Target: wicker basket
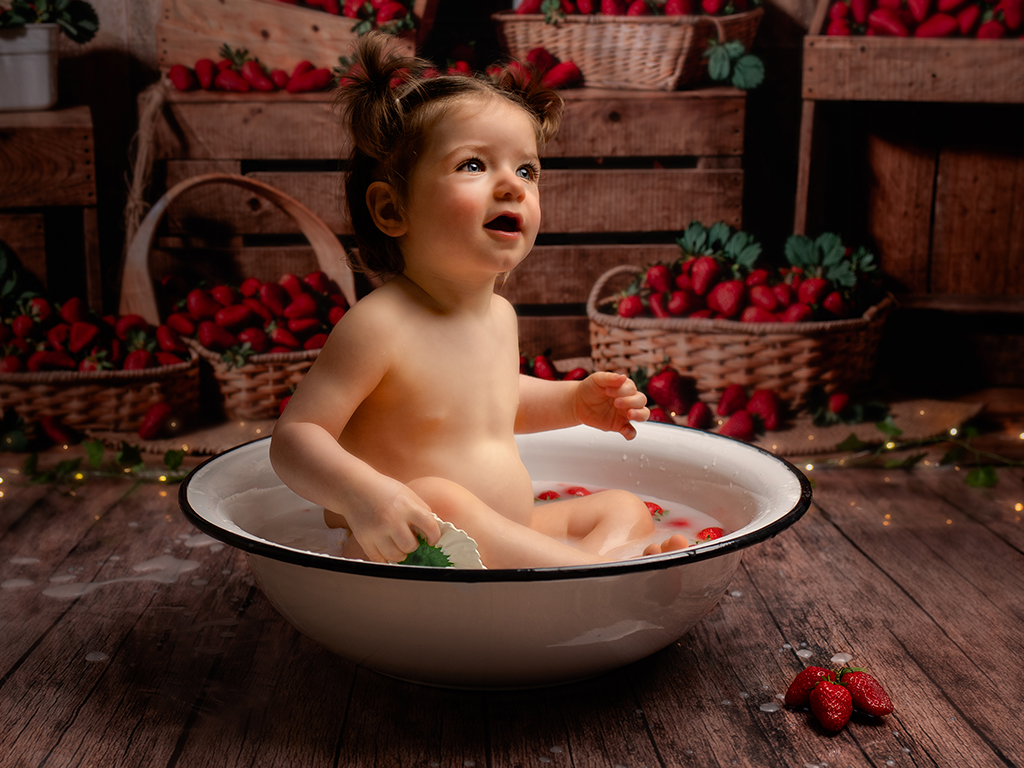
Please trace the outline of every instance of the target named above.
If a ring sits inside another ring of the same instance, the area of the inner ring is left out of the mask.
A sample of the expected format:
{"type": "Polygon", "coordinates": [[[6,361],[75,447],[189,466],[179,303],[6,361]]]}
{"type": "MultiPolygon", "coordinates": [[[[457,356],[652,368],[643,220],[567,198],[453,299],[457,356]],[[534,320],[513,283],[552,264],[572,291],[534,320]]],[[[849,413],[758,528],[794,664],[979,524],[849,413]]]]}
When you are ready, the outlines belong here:
{"type": "Polygon", "coordinates": [[[668,363],[685,376],[691,376],[701,399],[714,403],[729,384],[771,389],[794,407],[802,404],[808,392],[819,385],[827,391],[856,388],[870,380],[884,323],[893,302],[888,296],[856,319],[798,323],[749,323],[727,320],[675,318],[624,318],[600,311],[614,302],[613,296],[604,296],[609,281],[619,275],[633,276],[643,270],[635,266],[618,266],[606,272],[596,282],[587,301],[591,348],[595,369],[628,372],[639,367],[656,370],[668,363]]]}
{"type": "MultiPolygon", "coordinates": [[[[184,192],[203,185],[224,183],[242,187],[267,199],[289,215],[309,241],[317,258],[319,268],[336,283],[350,305],[355,303],[355,286],[344,248],[324,222],[298,201],[273,187],[244,176],[217,173],[188,178],[167,191],[150,210],[141,223],[128,249],[121,298],[121,312],[141,314],[151,322],[157,322],[155,292],[149,269],[149,256],[157,226],[169,205],[184,192]]],[[[228,419],[269,419],[278,417],[280,402],[302,379],[318,355],[319,350],[254,355],[241,367],[230,366],[221,359],[221,355],[190,340],[190,344],[209,367],[220,391],[224,413],[228,419]]]]}
{"type": "Polygon", "coordinates": [[[719,42],[738,40],[750,49],[764,10],[759,7],[752,10],[727,16],[644,16],[636,17],[570,14],[557,24],[546,23],[543,14],[496,13],[492,15],[500,42],[505,52],[515,59],[524,60],[529,51],[542,46],[561,60],[572,61],[580,68],[586,86],[638,90],[674,90],[680,86],[704,78],[707,62],[702,58],[709,40],[717,38],[719,42]]]}

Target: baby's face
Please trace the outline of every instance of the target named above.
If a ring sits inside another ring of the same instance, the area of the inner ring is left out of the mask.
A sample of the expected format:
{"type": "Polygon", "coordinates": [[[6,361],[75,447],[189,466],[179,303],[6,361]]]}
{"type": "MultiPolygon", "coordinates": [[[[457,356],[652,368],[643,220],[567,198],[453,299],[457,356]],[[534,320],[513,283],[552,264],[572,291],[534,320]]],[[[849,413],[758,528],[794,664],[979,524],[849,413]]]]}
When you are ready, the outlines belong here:
{"type": "Polygon", "coordinates": [[[480,96],[458,103],[425,138],[422,153],[411,174],[405,208],[408,229],[400,242],[408,271],[418,269],[442,271],[451,279],[489,279],[518,265],[532,249],[541,222],[538,185],[540,167],[534,125],[525,111],[501,99],[480,96]]]}

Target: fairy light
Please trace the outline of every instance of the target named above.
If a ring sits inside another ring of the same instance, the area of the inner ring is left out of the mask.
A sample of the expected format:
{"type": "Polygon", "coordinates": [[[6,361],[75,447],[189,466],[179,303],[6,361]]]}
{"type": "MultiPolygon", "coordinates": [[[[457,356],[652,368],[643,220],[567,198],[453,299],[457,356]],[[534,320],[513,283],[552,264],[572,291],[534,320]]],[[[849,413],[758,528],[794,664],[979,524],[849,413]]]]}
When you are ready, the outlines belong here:
{"type": "Polygon", "coordinates": [[[1014,505],[1014,509],[1016,512],[1020,512],[1024,511],[1024,505],[1020,502],[1019,502],[1014,505]]]}
{"type": "Polygon", "coordinates": [[[811,463],[809,463],[805,465],[805,469],[808,471],[812,471],[814,469],[814,465],[811,463]]]}
{"type": "Polygon", "coordinates": [[[957,436],[958,432],[957,428],[954,427],[949,430],[949,434],[952,436],[957,436]]]}
{"type": "Polygon", "coordinates": [[[80,472],[79,472],[75,474],[74,478],[77,480],[83,480],[84,478],[84,474],[80,472]]]}
{"type": "Polygon", "coordinates": [[[131,472],[131,467],[124,467],[123,470],[124,473],[127,474],[131,472]]]}
{"type": "Polygon", "coordinates": [[[158,481],[161,482],[165,482],[168,480],[167,479],[166,475],[162,475],[158,477],[158,481]]]}
{"type": "Polygon", "coordinates": [[[895,442],[890,441],[885,444],[885,448],[889,450],[893,450],[896,446],[895,442]]]}

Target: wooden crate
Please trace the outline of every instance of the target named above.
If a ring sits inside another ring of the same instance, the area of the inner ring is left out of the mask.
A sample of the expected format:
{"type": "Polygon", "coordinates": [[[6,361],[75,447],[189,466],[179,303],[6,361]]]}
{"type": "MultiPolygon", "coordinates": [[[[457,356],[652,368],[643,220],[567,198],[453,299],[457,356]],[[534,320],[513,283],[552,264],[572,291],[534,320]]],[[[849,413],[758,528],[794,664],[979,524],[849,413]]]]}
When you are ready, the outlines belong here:
{"type": "MultiPolygon", "coordinates": [[[[356,38],[353,19],[309,8],[295,6],[275,0],[162,0],[160,18],[156,30],[158,64],[165,70],[177,62],[190,66],[200,58],[218,58],[217,52],[224,43],[236,48],[246,48],[266,65],[290,70],[299,61],[307,59],[319,66],[336,67],[339,55],[347,54],[356,38]]],[[[411,54],[429,30],[435,13],[437,0],[415,0],[412,12],[421,20],[418,30],[396,37],[396,45],[411,54]]]]}
{"type": "Polygon", "coordinates": [[[60,301],[76,294],[85,299],[94,310],[103,309],[97,220],[93,122],[88,106],[42,111],[0,113],[0,238],[18,258],[24,268],[60,301]]]}
{"type": "Polygon", "coordinates": [[[1024,39],[989,40],[901,38],[878,36],[828,36],[824,34],[828,21],[827,10],[831,0],[822,0],[819,4],[808,35],[804,38],[802,93],[804,99],[821,100],[997,103],[1024,103],[1024,39]]]}
{"type": "MultiPolygon", "coordinates": [[[[524,351],[537,353],[549,349],[559,358],[590,355],[585,302],[591,286],[610,265],[672,259],[679,253],[673,239],[694,219],[742,226],[742,216],[745,95],[732,87],[701,90],[653,93],[582,89],[564,91],[567,108],[561,133],[547,148],[542,186],[543,222],[536,249],[501,289],[519,310],[524,351]]],[[[173,93],[165,104],[156,132],[157,166],[152,199],[182,178],[214,171],[245,174],[283,190],[308,206],[344,239],[352,234],[344,214],[343,166],[350,147],[327,95],[173,93]]],[[[155,251],[154,272],[185,262],[174,254],[183,246],[208,248],[212,269],[249,274],[256,268],[274,276],[285,264],[307,265],[308,248],[289,243],[296,230],[286,216],[238,188],[218,187],[199,190],[176,202],[164,218],[165,229],[155,251]]]]}

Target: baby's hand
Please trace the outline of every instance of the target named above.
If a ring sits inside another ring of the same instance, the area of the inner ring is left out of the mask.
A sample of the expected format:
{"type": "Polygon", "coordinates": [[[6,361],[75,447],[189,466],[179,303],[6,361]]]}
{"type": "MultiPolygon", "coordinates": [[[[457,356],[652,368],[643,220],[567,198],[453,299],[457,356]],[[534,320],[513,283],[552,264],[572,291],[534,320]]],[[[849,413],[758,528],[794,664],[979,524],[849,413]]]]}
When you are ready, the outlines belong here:
{"type": "Polygon", "coordinates": [[[345,514],[353,535],[369,559],[376,562],[400,562],[420,545],[416,535],[422,536],[432,546],[439,540],[441,533],[437,518],[432,513],[429,506],[404,484],[389,480],[382,493],[363,507],[363,514],[348,509],[345,514]]]}
{"type": "Polygon", "coordinates": [[[580,381],[576,396],[577,415],[582,423],[606,431],[618,431],[628,440],[636,436],[636,429],[632,426],[631,421],[643,422],[649,418],[650,412],[646,407],[647,397],[638,390],[634,382],[624,374],[608,372],[597,372],[580,381]]]}

